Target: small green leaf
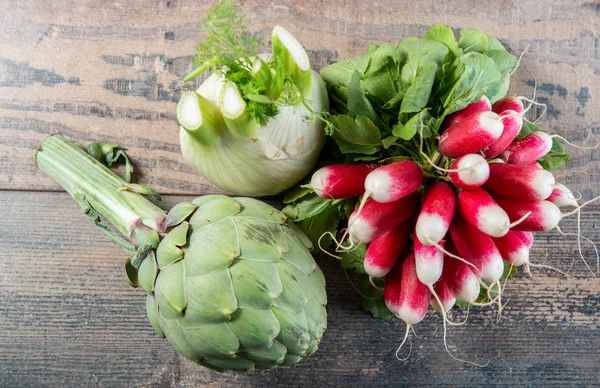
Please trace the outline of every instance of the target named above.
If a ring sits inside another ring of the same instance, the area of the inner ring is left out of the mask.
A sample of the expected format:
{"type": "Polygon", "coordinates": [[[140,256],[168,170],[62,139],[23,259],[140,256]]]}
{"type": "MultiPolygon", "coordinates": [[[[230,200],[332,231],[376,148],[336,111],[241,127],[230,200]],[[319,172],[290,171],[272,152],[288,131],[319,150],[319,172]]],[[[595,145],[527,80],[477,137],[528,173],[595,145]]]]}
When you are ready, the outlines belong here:
{"type": "Polygon", "coordinates": [[[521,129],[517,137],[519,139],[524,137],[528,135],[533,132],[538,131],[541,129],[534,124],[530,122],[524,121],[521,129]]]}
{"type": "Polygon", "coordinates": [[[296,202],[288,205],[282,209],[282,212],[294,222],[297,222],[317,215],[325,210],[330,206],[334,205],[338,201],[322,198],[313,193],[302,198],[296,202]]]}
{"type": "Polygon", "coordinates": [[[330,128],[331,133],[329,133],[337,143],[341,152],[346,154],[353,153],[371,155],[379,151],[382,146],[381,139],[381,135],[380,131],[369,118],[362,116],[358,116],[354,119],[346,115],[337,115],[330,118],[333,128],[330,128]]]}
{"type": "Polygon", "coordinates": [[[286,194],[283,200],[283,204],[288,204],[293,202],[313,192],[313,189],[308,187],[299,186],[295,186],[295,187],[289,190],[286,194]]]}
{"type": "Polygon", "coordinates": [[[459,47],[453,32],[449,27],[439,24],[437,24],[430,28],[425,35],[425,38],[437,41],[442,43],[446,45],[454,55],[454,57],[462,56],[463,52],[459,47]]]}
{"type": "Polygon", "coordinates": [[[159,193],[158,193],[153,189],[149,187],[139,184],[131,183],[121,185],[118,189],[118,192],[127,191],[138,193],[144,195],[149,196],[161,202],[161,197],[159,193]]]}
{"type": "Polygon", "coordinates": [[[399,161],[404,160],[411,160],[411,157],[407,156],[393,156],[380,160],[379,163],[383,165],[384,164],[388,164],[399,161]]]}
{"type": "Polygon", "coordinates": [[[370,61],[371,55],[369,53],[358,56],[333,64],[321,69],[320,74],[323,79],[328,85],[335,86],[341,86],[346,87],[350,82],[355,72],[362,74],[365,72],[370,61]]]}
{"type": "Polygon", "coordinates": [[[553,154],[551,155],[547,155],[542,158],[538,161],[543,168],[549,171],[553,171],[562,169],[569,160],[571,155],[565,154],[553,154]]]}
{"type": "Polygon", "coordinates": [[[506,262],[504,262],[504,270],[502,275],[499,280],[501,282],[505,280],[505,279],[512,280],[513,276],[518,272],[517,267],[506,262]]]}
{"type": "Polygon", "coordinates": [[[398,141],[399,137],[395,136],[390,136],[385,138],[380,142],[382,142],[384,149],[388,149],[389,147],[393,145],[398,141]]]}
{"type": "Polygon", "coordinates": [[[361,78],[359,72],[354,72],[348,87],[348,99],[347,106],[349,111],[352,112],[353,117],[358,115],[367,117],[373,121],[377,120],[376,114],[371,104],[366,97],[360,85],[361,78]]]}
{"type": "Polygon", "coordinates": [[[336,234],[340,217],[340,213],[337,206],[329,206],[318,214],[312,217],[303,219],[297,223],[297,226],[304,231],[311,241],[314,247],[324,250],[328,249],[332,241],[331,235],[324,235],[327,231],[333,235],[336,234]]]}
{"type": "Polygon", "coordinates": [[[361,244],[353,250],[342,252],[337,252],[336,254],[341,257],[340,263],[341,267],[345,269],[349,269],[357,273],[361,274],[365,274],[364,265],[364,257],[366,253],[366,244],[361,244]]]}
{"type": "Polygon", "coordinates": [[[134,170],[133,166],[125,152],[126,148],[115,144],[94,142],[89,144],[86,151],[94,158],[106,166],[111,167],[114,163],[118,163],[121,158],[125,164],[124,180],[129,183],[131,180],[131,176],[134,170]]]}
{"type": "Polygon", "coordinates": [[[421,67],[416,76],[406,91],[401,106],[400,113],[412,113],[421,111],[428,103],[436,76],[436,74],[438,67],[435,62],[430,62],[421,67]]]}
{"type": "Polygon", "coordinates": [[[441,66],[444,62],[449,51],[448,47],[444,44],[434,40],[408,37],[401,42],[396,49],[395,53],[397,62],[402,65],[401,74],[401,82],[403,86],[412,84],[414,80],[417,76],[421,68],[431,63],[441,66]]]}
{"type": "Polygon", "coordinates": [[[351,161],[348,161],[349,164],[349,162],[366,161],[377,161],[382,157],[378,156],[356,156],[351,158],[351,161]]]}
{"type": "Polygon", "coordinates": [[[483,53],[492,59],[495,63],[502,76],[505,76],[513,70],[517,63],[515,56],[509,53],[503,48],[487,50],[483,53]]]}
{"type": "Polygon", "coordinates": [[[136,288],[139,286],[138,275],[138,269],[133,266],[130,259],[126,259],[128,260],[125,262],[124,271],[125,269],[124,274],[127,281],[130,286],[136,288]]]}
{"type": "Polygon", "coordinates": [[[432,117],[428,110],[424,110],[416,115],[415,115],[405,124],[398,123],[392,130],[392,134],[404,140],[409,140],[413,138],[417,133],[423,137],[425,139],[431,137],[433,129],[432,124],[432,117]]]}
{"type": "Polygon", "coordinates": [[[488,87],[485,94],[488,98],[492,104],[503,98],[507,95],[508,90],[510,86],[510,77],[505,77],[505,78],[493,84],[488,87]]]}
{"type": "Polygon", "coordinates": [[[401,102],[404,97],[406,90],[407,89],[401,89],[397,94],[385,103],[382,107],[382,109],[395,109],[400,102],[401,102]]]}
{"type": "Polygon", "coordinates": [[[361,86],[370,100],[377,105],[382,105],[393,98],[400,92],[399,67],[395,60],[394,52],[392,46],[386,43],[371,50],[368,65],[364,72],[361,75],[361,86]]]}
{"type": "Polygon", "coordinates": [[[384,283],[384,279],[373,279],[373,281],[381,290],[374,288],[370,281],[368,276],[362,275],[360,278],[361,304],[363,308],[371,313],[373,317],[384,320],[388,320],[394,317],[394,315],[387,307],[384,300],[384,294],[383,289],[384,283]]]}
{"type": "Polygon", "coordinates": [[[480,53],[485,52],[488,48],[488,35],[480,31],[468,28],[460,30],[460,38],[458,44],[461,49],[466,53],[474,51],[480,53]]]}

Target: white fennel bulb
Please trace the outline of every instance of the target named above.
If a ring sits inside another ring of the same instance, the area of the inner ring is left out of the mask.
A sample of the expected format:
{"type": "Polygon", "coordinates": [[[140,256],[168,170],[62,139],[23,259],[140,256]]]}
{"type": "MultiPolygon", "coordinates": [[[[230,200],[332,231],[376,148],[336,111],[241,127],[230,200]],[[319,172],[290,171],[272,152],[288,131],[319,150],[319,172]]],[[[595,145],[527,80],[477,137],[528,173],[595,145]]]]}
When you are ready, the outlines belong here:
{"type": "MultiPolygon", "coordinates": [[[[266,125],[259,127],[252,136],[239,136],[224,128],[212,144],[204,144],[198,141],[181,126],[180,130],[180,142],[182,154],[185,161],[210,182],[236,195],[261,196],[278,194],[294,185],[307,175],[315,165],[325,140],[323,121],[314,116],[314,112],[328,111],[329,103],[324,82],[316,72],[312,71],[311,93],[304,100],[312,112],[302,103],[295,105],[279,105],[277,115],[269,119],[266,125]]],[[[197,92],[216,107],[224,84],[221,76],[213,73],[200,87],[197,92]]]]}
{"type": "Polygon", "coordinates": [[[180,144],[184,160],[209,181],[219,187],[235,195],[254,196],[275,195],[295,185],[311,171],[325,142],[324,125],[321,115],[330,109],[325,83],[317,72],[311,69],[307,53],[297,40],[284,28],[277,26],[273,32],[273,54],[247,56],[226,62],[195,91],[185,92],[178,103],[177,115],[180,125],[180,144]]]}

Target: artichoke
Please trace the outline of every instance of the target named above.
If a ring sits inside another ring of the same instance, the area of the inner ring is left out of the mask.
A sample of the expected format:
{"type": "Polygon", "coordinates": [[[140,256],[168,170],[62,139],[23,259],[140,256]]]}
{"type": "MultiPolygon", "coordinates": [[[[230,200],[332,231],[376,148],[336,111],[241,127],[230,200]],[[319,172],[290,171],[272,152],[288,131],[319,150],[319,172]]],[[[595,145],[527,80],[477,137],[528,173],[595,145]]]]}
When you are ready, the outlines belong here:
{"type": "Polygon", "coordinates": [[[148,318],[158,335],[166,338],[181,354],[203,366],[220,371],[230,370],[243,371],[272,368],[296,363],[316,350],[326,326],[326,303],[325,280],[309,251],[310,241],[278,210],[260,201],[249,198],[232,198],[222,195],[209,195],[176,205],[168,214],[140,195],[155,193],[146,187],[125,182],[85,152],[75,143],[58,134],[45,139],[35,158],[38,167],[52,177],[72,195],[96,224],[120,246],[132,253],[125,265],[127,279],[132,286],[141,286],[148,294],[146,303],[148,318]],[[126,242],[101,222],[100,214],[130,240],[126,242]]]}

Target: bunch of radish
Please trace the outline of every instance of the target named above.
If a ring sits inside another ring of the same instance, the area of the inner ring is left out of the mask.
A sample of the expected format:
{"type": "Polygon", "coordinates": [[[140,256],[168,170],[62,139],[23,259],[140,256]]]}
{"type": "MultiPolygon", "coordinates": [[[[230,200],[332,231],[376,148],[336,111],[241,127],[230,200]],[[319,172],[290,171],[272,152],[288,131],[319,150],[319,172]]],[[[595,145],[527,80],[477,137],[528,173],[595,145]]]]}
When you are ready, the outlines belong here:
{"type": "Polygon", "coordinates": [[[320,197],[334,199],[362,196],[357,207],[349,218],[347,231],[341,240],[350,242],[347,246],[338,245],[338,249],[351,249],[358,244],[368,244],[363,268],[371,278],[385,278],[384,297],[387,308],[411,327],[424,319],[430,305],[445,316],[457,301],[475,305],[482,288],[494,285],[498,298],[501,291],[500,280],[504,272],[504,262],[514,266],[528,266],[534,232],[548,231],[556,227],[563,216],[559,206],[579,206],[571,191],[557,182],[551,173],[543,169],[537,161],[549,152],[552,146],[552,137],[541,131],[516,139],[523,124],[524,106],[518,98],[507,97],[493,104],[485,97],[447,117],[437,145],[444,168],[431,163],[422,165],[412,160],[400,160],[385,164],[342,164],[325,166],[313,174],[310,185],[320,197]]]}

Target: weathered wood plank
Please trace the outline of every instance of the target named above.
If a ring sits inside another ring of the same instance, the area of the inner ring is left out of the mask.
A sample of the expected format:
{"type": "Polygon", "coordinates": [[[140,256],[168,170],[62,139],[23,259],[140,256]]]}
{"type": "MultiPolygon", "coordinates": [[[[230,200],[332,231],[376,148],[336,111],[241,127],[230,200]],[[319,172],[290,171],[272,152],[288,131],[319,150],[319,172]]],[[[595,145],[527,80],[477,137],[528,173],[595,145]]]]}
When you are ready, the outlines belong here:
{"type": "MultiPolygon", "coordinates": [[[[180,0],[123,2],[87,1],[3,1],[0,20],[0,189],[19,190],[58,190],[57,186],[33,167],[32,157],[42,138],[49,133],[62,132],[81,141],[112,140],[127,146],[143,173],[138,179],[164,193],[218,192],[183,163],[178,150],[178,129],[174,115],[175,103],[183,89],[196,86],[197,82],[184,86],[180,80],[191,68],[189,60],[198,38],[196,24],[212,3],[180,0]]],[[[577,141],[597,142],[600,129],[600,109],[592,100],[600,94],[600,53],[598,49],[600,22],[597,2],[484,1],[476,3],[464,0],[449,3],[430,0],[415,3],[386,0],[302,3],[288,0],[275,4],[262,0],[242,4],[252,31],[267,39],[273,25],[281,23],[294,32],[310,51],[314,66],[318,68],[366,51],[369,45],[423,34],[430,25],[440,22],[455,28],[475,27],[496,35],[516,54],[529,47],[519,70],[515,73],[512,89],[515,94],[531,95],[534,78],[539,82],[538,98],[550,108],[542,124],[550,130],[577,141]]],[[[571,167],[588,169],[597,179],[599,152],[575,152],[571,167]]],[[[569,178],[581,185],[591,182],[584,175],[569,178]]]]}
{"type": "MultiPolygon", "coordinates": [[[[0,241],[0,326],[4,334],[0,337],[0,386],[58,385],[67,386],[97,385],[192,386],[339,386],[352,384],[371,385],[424,385],[442,383],[454,386],[490,384],[534,386],[594,385],[600,378],[597,364],[600,357],[600,324],[597,313],[600,308],[600,284],[578,260],[571,271],[575,278],[565,278],[535,270],[534,280],[522,274],[506,288],[505,300],[510,299],[500,322],[496,322],[496,314],[489,309],[472,309],[468,324],[448,329],[448,340],[453,354],[474,361],[491,363],[484,369],[455,362],[443,350],[441,319],[432,312],[415,329],[422,339],[412,338],[412,354],[407,362],[397,361],[394,354],[405,328],[398,320],[385,322],[374,319],[359,308],[359,297],[333,259],[326,256],[317,258],[327,277],[329,326],[319,351],[298,366],[248,374],[217,374],[199,367],[177,355],[167,342],[156,337],[145,317],[143,291],[128,288],[122,274],[124,253],[116,248],[92,224],[68,195],[61,193],[34,193],[0,192],[0,229],[3,237],[0,241]]],[[[549,264],[566,270],[577,246],[574,241],[551,234],[544,234],[536,240],[534,259],[540,261],[549,250],[549,264]]],[[[599,205],[584,212],[583,225],[587,234],[598,233],[599,205]]],[[[168,196],[165,207],[189,198],[168,196]]],[[[453,314],[453,320],[461,319],[462,312],[453,314]]],[[[589,258],[593,255],[587,247],[584,251],[589,258]]]]}

